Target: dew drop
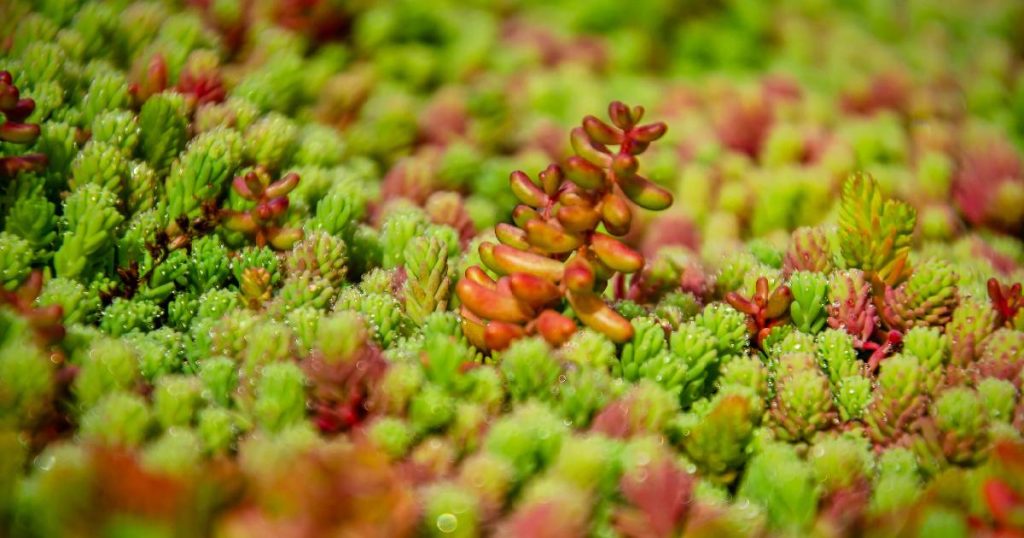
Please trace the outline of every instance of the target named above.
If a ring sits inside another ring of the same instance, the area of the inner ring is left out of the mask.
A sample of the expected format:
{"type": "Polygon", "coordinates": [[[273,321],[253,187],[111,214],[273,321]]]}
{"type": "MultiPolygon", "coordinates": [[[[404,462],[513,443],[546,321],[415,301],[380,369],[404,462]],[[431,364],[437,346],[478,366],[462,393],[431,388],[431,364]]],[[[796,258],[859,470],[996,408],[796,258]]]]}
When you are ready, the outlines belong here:
{"type": "Polygon", "coordinates": [[[449,534],[454,532],[458,527],[458,519],[454,514],[448,513],[438,516],[436,523],[437,527],[442,533],[449,534]]]}

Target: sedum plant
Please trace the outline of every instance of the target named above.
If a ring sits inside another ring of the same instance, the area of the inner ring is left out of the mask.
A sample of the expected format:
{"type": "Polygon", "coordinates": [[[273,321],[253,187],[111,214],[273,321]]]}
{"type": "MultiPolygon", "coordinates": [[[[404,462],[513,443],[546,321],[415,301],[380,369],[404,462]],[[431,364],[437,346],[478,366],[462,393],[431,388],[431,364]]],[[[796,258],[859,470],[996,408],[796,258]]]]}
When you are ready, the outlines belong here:
{"type": "Polygon", "coordinates": [[[725,536],[1019,536],[1024,528],[1024,298],[1024,105],[1021,9],[1015,2],[804,3],[704,2],[696,12],[668,2],[224,1],[7,0],[0,15],[0,536],[534,536],[631,538],[725,536]]]}
{"type": "Polygon", "coordinates": [[[638,174],[639,156],[668,129],[664,123],[640,124],[644,114],[643,107],[630,108],[617,100],[608,106],[612,126],[593,116],[584,117],[583,125],[574,129],[570,137],[574,153],[564,166],[550,165],[534,180],[521,171],[513,172],[509,179],[512,191],[521,203],[513,212],[514,225],[500,223],[494,230],[500,243],[482,242],[478,248],[482,263],[499,277],[496,281],[478,266],[470,267],[455,288],[463,305],[463,329],[476,346],[486,349],[503,349],[514,339],[536,331],[552,344],[563,344],[576,329],[575,322],[549,306],[565,297],[579,321],[621,343],[634,336],[631,324],[598,296],[613,276],[620,287],[625,276],[643,268],[643,256],[614,237],[629,232],[633,212],[627,200],[647,209],[662,210],[672,205],[672,194],[638,174]],[[608,146],[619,146],[616,154],[608,146]],[[606,234],[596,229],[602,224],[606,234]]]}
{"type": "MultiPolygon", "coordinates": [[[[32,98],[22,98],[11,73],[5,70],[0,72],[0,113],[3,117],[3,121],[0,125],[0,142],[8,144],[29,145],[40,137],[41,129],[40,125],[24,121],[32,115],[36,105],[32,98]]],[[[46,154],[35,153],[19,155],[0,155],[0,177],[7,179],[13,178],[24,172],[41,171],[47,163],[46,154]]]]}

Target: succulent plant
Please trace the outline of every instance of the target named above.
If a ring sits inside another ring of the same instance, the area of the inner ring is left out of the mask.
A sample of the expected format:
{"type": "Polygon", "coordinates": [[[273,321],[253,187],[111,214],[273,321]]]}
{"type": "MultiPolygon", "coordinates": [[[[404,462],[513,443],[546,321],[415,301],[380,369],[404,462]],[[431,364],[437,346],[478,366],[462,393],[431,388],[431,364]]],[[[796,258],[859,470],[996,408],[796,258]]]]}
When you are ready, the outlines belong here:
{"type": "Polygon", "coordinates": [[[784,354],[779,360],[775,399],[771,404],[769,415],[772,419],[777,436],[782,440],[789,441],[809,440],[817,430],[825,428],[835,417],[833,398],[828,379],[818,368],[816,361],[812,356],[800,353],[784,354]]]}
{"type": "Polygon", "coordinates": [[[1021,371],[1024,367],[1021,352],[1024,347],[1024,332],[1003,328],[995,331],[983,341],[981,355],[975,365],[980,375],[984,377],[995,377],[1015,383],[1019,383],[1021,371]]]}
{"type": "Polygon", "coordinates": [[[802,227],[794,231],[789,248],[786,253],[783,265],[784,270],[788,273],[803,271],[827,274],[834,268],[833,258],[828,240],[823,230],[819,228],[802,227]]]}
{"type": "Polygon", "coordinates": [[[683,451],[709,479],[730,484],[737,476],[737,468],[743,462],[760,414],[760,402],[755,395],[742,390],[721,391],[710,400],[694,408],[690,413],[680,416],[675,427],[683,438],[683,451]]]}
{"type": "Polygon", "coordinates": [[[946,327],[946,335],[949,341],[952,364],[959,366],[967,366],[980,358],[983,341],[996,329],[999,315],[986,304],[978,300],[964,300],[953,313],[952,318],[946,327]]]}
{"type": "Polygon", "coordinates": [[[251,236],[258,247],[262,247],[268,244],[280,250],[291,248],[302,236],[301,230],[279,226],[288,205],[288,193],[299,183],[299,175],[292,173],[272,182],[267,171],[260,167],[241,176],[237,176],[232,183],[232,188],[240,196],[256,205],[248,211],[228,211],[225,216],[224,224],[227,229],[244,233],[251,236]]]}
{"type": "Polygon", "coordinates": [[[866,281],[864,273],[856,269],[834,273],[829,281],[829,312],[828,325],[834,329],[841,329],[853,336],[856,348],[863,348],[871,338],[878,322],[876,308],[871,299],[871,292],[870,283],[866,281]]]}
{"type": "MultiPolygon", "coordinates": [[[[35,101],[30,98],[21,98],[19,90],[14,84],[14,80],[10,71],[0,71],[0,113],[5,118],[0,127],[0,142],[24,145],[31,144],[40,136],[40,125],[24,122],[32,114],[35,108],[35,101]]],[[[18,156],[3,155],[0,159],[0,176],[6,179],[14,177],[23,172],[40,171],[46,166],[47,160],[45,154],[27,154],[18,156]]]]}
{"type": "Polygon", "coordinates": [[[988,415],[983,410],[981,400],[974,390],[964,387],[957,387],[946,390],[937,397],[930,412],[930,416],[919,420],[914,429],[918,432],[909,441],[919,459],[928,472],[937,472],[943,467],[950,464],[969,464],[982,458],[989,442],[986,429],[988,415]]]}
{"type": "Polygon", "coordinates": [[[799,458],[791,446],[773,444],[767,447],[751,459],[752,468],[746,473],[737,494],[741,497],[762,505],[766,510],[770,521],[779,528],[798,529],[808,527],[813,517],[818,499],[819,492],[813,483],[813,472],[811,466],[799,458]]]}
{"type": "Polygon", "coordinates": [[[405,257],[407,277],[404,296],[406,313],[414,322],[422,324],[432,312],[443,311],[448,307],[450,283],[448,257],[443,243],[435,238],[415,238],[407,245],[405,257]]]}
{"type": "Polygon", "coordinates": [[[520,325],[533,320],[533,328],[554,344],[563,344],[575,329],[573,321],[553,310],[544,308],[564,295],[583,324],[608,335],[613,341],[622,342],[634,336],[631,325],[596,295],[613,275],[634,273],[643,266],[643,256],[611,236],[594,230],[601,223],[612,235],[623,235],[629,230],[633,215],[626,198],[646,209],[660,210],[672,205],[672,194],[637,174],[639,164],[636,157],[665,133],[666,126],[660,123],[639,125],[644,113],[643,107],[630,108],[618,101],[608,107],[614,127],[590,115],[570,135],[575,154],[564,168],[552,164],[542,172],[537,182],[518,170],[510,176],[511,189],[521,203],[513,214],[516,225],[500,224],[494,229],[501,244],[485,242],[479,246],[481,259],[488,268],[506,279],[495,281],[477,267],[469,269],[455,288],[463,304],[464,330],[477,347],[501,349],[526,330],[520,325]],[[619,152],[613,155],[604,145],[619,145],[619,152]],[[625,197],[613,189],[619,188],[625,197]]]}
{"type": "Polygon", "coordinates": [[[771,290],[767,277],[761,277],[757,280],[754,294],[748,298],[742,296],[736,292],[731,292],[725,296],[725,301],[739,311],[747,315],[747,328],[760,348],[773,328],[788,321],[788,310],[793,298],[793,294],[789,287],[785,285],[778,286],[771,290]]]}
{"type": "Polygon", "coordinates": [[[910,240],[916,221],[916,213],[912,207],[899,201],[884,198],[876,181],[871,176],[854,175],[843,184],[843,194],[840,206],[840,245],[843,257],[849,266],[864,271],[870,283],[878,282],[890,287],[896,286],[908,277],[911,271],[909,264],[910,240]]]}
{"type": "Polygon", "coordinates": [[[957,275],[949,264],[939,261],[931,261],[923,264],[905,283],[894,289],[890,287],[886,289],[882,307],[879,311],[881,317],[890,328],[903,332],[914,326],[945,326],[950,320],[958,302],[957,287],[957,275]]]}
{"type": "Polygon", "coordinates": [[[1024,105],[1018,6],[1012,2],[849,2],[841,8],[704,1],[696,12],[667,2],[343,2],[320,0],[182,2],[11,0],[0,15],[0,536],[623,536],[1016,536],[1024,527],[1024,319],[1020,285],[1024,255],[1024,105]],[[663,122],[643,124],[645,110],[613,101],[604,120],[591,115],[615,97],[641,102],[663,122]]]}
{"type": "Polygon", "coordinates": [[[1024,295],[1022,295],[1021,287],[1021,283],[1016,283],[1010,286],[1003,285],[993,278],[988,280],[987,286],[988,294],[993,306],[997,313],[999,322],[1009,327],[1014,327],[1021,331],[1021,325],[1024,325],[1024,321],[1020,320],[1018,315],[1024,305],[1024,295]]]}
{"type": "Polygon", "coordinates": [[[879,385],[866,409],[864,418],[869,436],[874,442],[882,444],[894,442],[907,432],[915,422],[926,410],[927,400],[924,390],[924,370],[920,362],[916,357],[908,355],[896,355],[884,363],[878,378],[879,385]]]}

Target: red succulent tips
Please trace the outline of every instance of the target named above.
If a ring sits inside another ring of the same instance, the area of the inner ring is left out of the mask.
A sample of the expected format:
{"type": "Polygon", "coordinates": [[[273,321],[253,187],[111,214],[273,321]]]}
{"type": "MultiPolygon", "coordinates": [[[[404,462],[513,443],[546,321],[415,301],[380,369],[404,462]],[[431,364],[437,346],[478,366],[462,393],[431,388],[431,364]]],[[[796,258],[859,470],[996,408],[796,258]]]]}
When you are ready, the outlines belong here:
{"type": "Polygon", "coordinates": [[[243,198],[256,203],[252,208],[242,211],[226,210],[224,223],[227,228],[251,236],[257,245],[262,247],[268,244],[279,250],[284,250],[289,248],[302,238],[302,230],[280,226],[289,205],[288,193],[296,187],[300,179],[299,175],[293,172],[271,183],[269,173],[264,168],[258,167],[244,175],[235,177],[232,184],[233,190],[243,198]]]}
{"type": "Polygon", "coordinates": [[[780,285],[774,291],[770,291],[769,283],[766,277],[759,277],[755,285],[755,293],[748,299],[736,292],[730,292],[723,298],[734,308],[747,315],[747,324],[749,332],[754,336],[759,348],[773,328],[788,321],[788,312],[792,299],[792,293],[788,286],[780,285]]]}
{"type": "Polygon", "coordinates": [[[994,278],[990,278],[987,284],[989,297],[996,312],[999,320],[999,325],[1011,326],[1014,319],[1024,305],[1024,295],[1022,295],[1022,284],[1018,282],[1009,286],[1000,283],[994,278]]]}
{"type": "MultiPolygon", "coordinates": [[[[0,113],[4,120],[0,125],[0,142],[5,142],[23,145],[33,144],[40,134],[40,125],[25,122],[35,109],[35,101],[28,98],[21,98],[19,90],[14,84],[12,74],[7,71],[0,71],[0,113]]],[[[46,164],[47,160],[45,155],[39,154],[30,154],[26,155],[0,157],[0,178],[12,178],[24,171],[40,171],[46,164]]]]}

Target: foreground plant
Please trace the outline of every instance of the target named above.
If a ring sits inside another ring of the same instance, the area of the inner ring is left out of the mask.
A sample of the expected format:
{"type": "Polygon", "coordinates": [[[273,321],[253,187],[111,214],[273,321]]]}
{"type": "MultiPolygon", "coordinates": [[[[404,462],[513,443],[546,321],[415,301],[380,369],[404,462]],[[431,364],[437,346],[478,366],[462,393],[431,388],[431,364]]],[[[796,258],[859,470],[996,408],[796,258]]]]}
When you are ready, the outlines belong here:
{"type": "Polygon", "coordinates": [[[672,194],[638,174],[638,156],[667,131],[665,123],[640,124],[644,114],[643,107],[630,108],[617,101],[608,106],[612,126],[592,116],[585,117],[582,126],[574,129],[570,137],[574,153],[563,167],[552,163],[534,180],[519,170],[510,175],[511,189],[521,203],[513,212],[514,225],[502,223],[494,229],[500,243],[482,242],[478,248],[484,265],[500,277],[496,280],[475,265],[455,287],[463,306],[463,330],[477,348],[503,350],[513,340],[527,334],[538,333],[555,346],[566,342],[576,328],[575,322],[558,311],[559,301],[566,299],[580,322],[620,343],[633,337],[632,325],[598,296],[613,277],[619,289],[625,289],[625,276],[639,271],[645,263],[642,255],[614,237],[627,233],[633,220],[629,201],[649,210],[663,210],[672,204],[672,194]],[[614,154],[607,146],[619,146],[614,154]],[[596,231],[601,224],[607,233],[596,231]]]}

